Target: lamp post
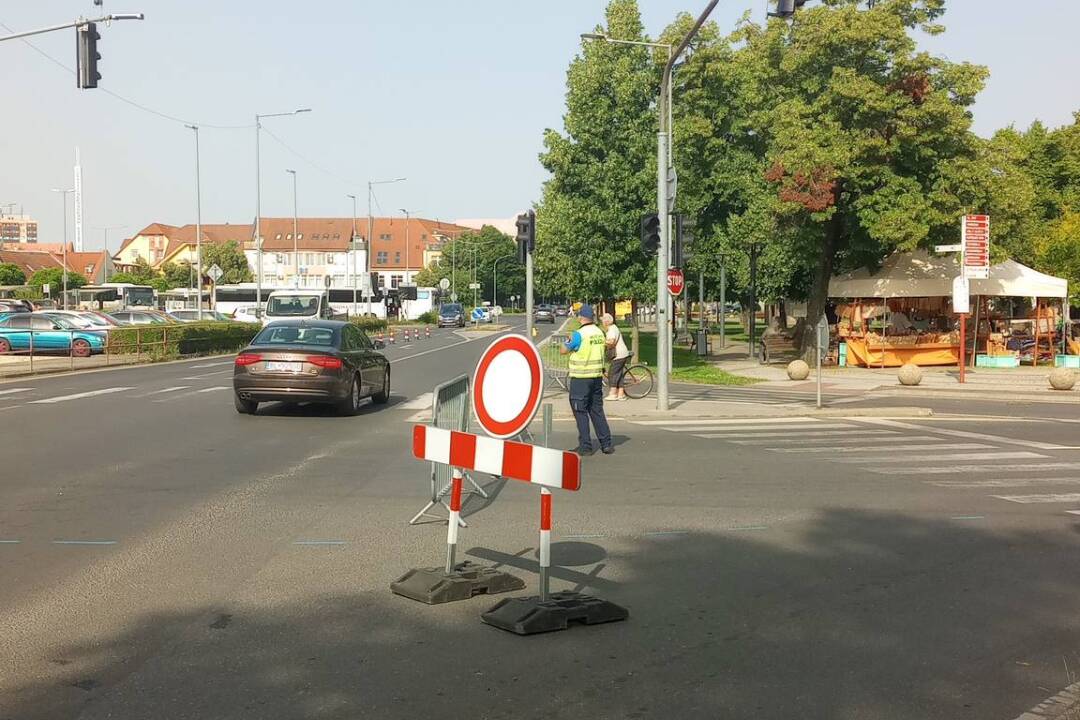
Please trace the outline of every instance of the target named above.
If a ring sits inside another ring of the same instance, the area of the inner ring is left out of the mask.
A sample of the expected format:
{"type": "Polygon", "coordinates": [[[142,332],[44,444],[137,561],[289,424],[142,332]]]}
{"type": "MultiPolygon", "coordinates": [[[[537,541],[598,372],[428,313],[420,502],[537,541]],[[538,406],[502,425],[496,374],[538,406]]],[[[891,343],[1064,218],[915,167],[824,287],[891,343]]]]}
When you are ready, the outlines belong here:
{"type": "Polygon", "coordinates": [[[96,227],[92,229],[101,230],[103,233],[103,248],[106,254],[106,265],[103,276],[105,281],[108,282],[108,264],[111,259],[109,254],[108,235],[109,231],[126,228],[128,225],[116,225],[114,226],[96,227]]]}
{"type": "Polygon", "coordinates": [[[298,217],[297,194],[297,172],[293,169],[285,169],[292,177],[294,206],[293,221],[293,244],[294,248],[293,259],[293,267],[294,271],[293,282],[293,286],[296,288],[300,287],[299,282],[300,275],[299,270],[300,266],[299,262],[298,245],[298,217]]]}
{"type": "Polygon", "coordinates": [[[404,278],[406,285],[412,284],[409,282],[410,256],[410,213],[407,209],[401,208],[398,210],[403,213],[406,219],[405,230],[405,240],[406,248],[405,267],[404,278]]]}
{"type": "Polygon", "coordinates": [[[68,194],[75,191],[72,189],[66,189],[54,188],[50,191],[62,194],[63,210],[63,244],[62,248],[63,280],[63,286],[62,309],[67,310],[68,269],[67,254],[67,222],[66,199],[68,194]]]}
{"type": "Polygon", "coordinates": [[[193,130],[195,142],[196,188],[196,261],[197,287],[197,319],[202,321],[202,287],[201,242],[201,180],[199,134],[199,127],[195,125],[185,125],[189,129],[193,130]]]}
{"type": "Polygon", "coordinates": [[[356,210],[357,196],[353,194],[349,194],[345,197],[352,199],[352,232],[349,245],[352,262],[352,287],[353,291],[352,313],[355,317],[357,313],[357,282],[356,245],[357,241],[356,226],[356,210]]]}
{"type": "Polygon", "coordinates": [[[262,249],[263,243],[261,233],[261,182],[260,159],[260,140],[261,120],[265,118],[281,117],[311,112],[311,108],[302,108],[289,112],[262,114],[255,114],[256,185],[255,243],[256,247],[256,288],[257,316],[262,317],[262,282],[263,278],[262,265],[262,249]]]}
{"type": "MultiPolygon", "coordinates": [[[[391,184],[406,181],[405,176],[392,179],[375,181],[368,181],[368,247],[366,255],[366,262],[367,266],[366,271],[370,277],[371,271],[373,248],[373,217],[372,213],[373,191],[373,186],[387,184],[391,184]]],[[[371,315],[371,294],[375,288],[370,288],[367,294],[367,313],[371,315]]]]}

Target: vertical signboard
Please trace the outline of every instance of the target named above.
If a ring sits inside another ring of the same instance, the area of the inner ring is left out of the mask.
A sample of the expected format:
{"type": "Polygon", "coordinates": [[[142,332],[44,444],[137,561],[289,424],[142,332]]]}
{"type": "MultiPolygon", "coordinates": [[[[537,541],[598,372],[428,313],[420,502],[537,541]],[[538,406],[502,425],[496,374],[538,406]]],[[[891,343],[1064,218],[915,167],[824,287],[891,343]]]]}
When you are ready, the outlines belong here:
{"type": "Polygon", "coordinates": [[[963,274],[966,279],[985,279],[989,278],[990,254],[990,219],[988,215],[965,215],[962,220],[962,254],[963,274]]]}

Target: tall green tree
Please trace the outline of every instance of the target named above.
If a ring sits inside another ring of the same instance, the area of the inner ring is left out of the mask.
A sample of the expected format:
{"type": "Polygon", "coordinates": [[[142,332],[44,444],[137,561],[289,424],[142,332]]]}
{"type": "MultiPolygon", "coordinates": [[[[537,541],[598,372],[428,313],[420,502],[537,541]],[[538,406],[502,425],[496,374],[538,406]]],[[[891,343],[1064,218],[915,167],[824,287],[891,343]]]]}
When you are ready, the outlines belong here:
{"type": "Polygon", "coordinates": [[[159,275],[150,265],[146,259],[138,257],[130,270],[117,272],[112,275],[109,282],[122,283],[129,283],[139,285],[151,285],[158,279],[159,275]]]}
{"type": "Polygon", "coordinates": [[[216,264],[224,271],[218,282],[222,284],[233,284],[254,281],[254,276],[248,264],[247,259],[237,241],[231,240],[223,243],[211,243],[202,245],[202,265],[204,270],[216,264]]]}
{"type": "MultiPolygon", "coordinates": [[[[576,298],[655,297],[655,282],[650,282],[650,267],[655,268],[655,261],[645,256],[640,246],[640,223],[643,215],[654,206],[656,169],[655,142],[657,129],[655,105],[660,75],[649,48],[586,41],[568,69],[564,132],[546,129],[541,164],[551,173],[537,210],[537,290],[544,295],[576,298]]],[[[607,6],[604,25],[594,29],[616,39],[646,40],[636,0],[612,0],[607,6]]]]}
{"type": "MultiPolygon", "coordinates": [[[[829,279],[839,269],[874,265],[890,252],[958,240],[958,217],[977,196],[965,197],[965,187],[956,185],[953,164],[978,159],[979,141],[971,130],[970,108],[988,73],[983,67],[946,60],[918,50],[914,36],[918,29],[933,35],[944,31],[937,21],[944,12],[944,0],[885,0],[866,10],[855,0],[827,0],[821,5],[805,7],[794,21],[772,20],[764,27],[744,23],[739,35],[754,75],[745,79],[742,91],[766,101],[766,111],[758,113],[769,168],[765,176],[775,190],[773,212],[777,225],[777,239],[789,245],[809,275],[808,318],[818,318],[824,311],[829,279]]],[[[802,344],[812,347],[813,323],[809,323],[802,344]]]]}
{"type": "MultiPolygon", "coordinates": [[[[56,296],[60,294],[64,285],[64,274],[62,268],[49,268],[36,271],[27,281],[26,284],[40,291],[44,284],[50,285],[50,294],[56,296]]],[[[87,279],[80,273],[69,271],[67,275],[67,285],[69,290],[79,288],[87,284],[87,279]]]]}
{"type": "Polygon", "coordinates": [[[26,283],[26,278],[25,274],[19,266],[11,263],[0,263],[0,285],[22,285],[26,283]]]}
{"type": "Polygon", "coordinates": [[[485,226],[478,231],[464,233],[457,238],[446,242],[442,248],[440,258],[416,275],[416,282],[419,286],[438,287],[440,279],[449,279],[461,302],[471,302],[474,294],[468,288],[474,277],[481,287],[477,295],[478,300],[493,301],[493,292],[499,293],[493,304],[507,304],[508,295],[521,295],[524,291],[524,267],[516,260],[516,247],[513,239],[492,226],[485,226]],[[495,280],[493,273],[497,270],[497,288],[493,287],[495,280]]]}
{"type": "Polygon", "coordinates": [[[192,264],[185,260],[177,263],[166,263],[161,269],[162,279],[166,289],[194,287],[197,283],[197,279],[194,277],[192,264]]]}

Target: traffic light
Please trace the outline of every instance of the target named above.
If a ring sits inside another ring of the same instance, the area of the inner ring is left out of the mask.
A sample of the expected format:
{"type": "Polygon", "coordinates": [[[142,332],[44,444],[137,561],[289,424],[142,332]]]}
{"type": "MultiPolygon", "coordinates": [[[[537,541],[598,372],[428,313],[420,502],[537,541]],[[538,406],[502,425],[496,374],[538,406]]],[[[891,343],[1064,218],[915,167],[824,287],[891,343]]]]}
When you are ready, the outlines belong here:
{"type": "Polygon", "coordinates": [[[654,213],[643,216],[641,223],[641,242],[643,251],[648,255],[654,255],[658,252],[660,241],[660,220],[658,215],[654,213]]]}
{"type": "Polygon", "coordinates": [[[518,256],[518,261],[524,265],[527,261],[527,257],[535,251],[536,220],[534,211],[530,210],[526,213],[518,214],[516,221],[517,233],[516,237],[518,256]]]}
{"type": "Polygon", "coordinates": [[[681,214],[675,215],[675,239],[673,251],[673,261],[672,263],[674,267],[682,267],[685,260],[689,260],[692,257],[693,249],[695,221],[681,214]]]}
{"type": "Polygon", "coordinates": [[[806,0],[777,0],[777,9],[775,13],[769,13],[772,17],[789,18],[793,16],[798,8],[801,8],[806,2],[806,0]]]}
{"type": "Polygon", "coordinates": [[[77,88],[82,89],[97,88],[101,76],[98,70],[98,61],[102,58],[97,51],[97,43],[101,35],[97,32],[95,23],[90,22],[76,28],[77,40],[77,88]]]}

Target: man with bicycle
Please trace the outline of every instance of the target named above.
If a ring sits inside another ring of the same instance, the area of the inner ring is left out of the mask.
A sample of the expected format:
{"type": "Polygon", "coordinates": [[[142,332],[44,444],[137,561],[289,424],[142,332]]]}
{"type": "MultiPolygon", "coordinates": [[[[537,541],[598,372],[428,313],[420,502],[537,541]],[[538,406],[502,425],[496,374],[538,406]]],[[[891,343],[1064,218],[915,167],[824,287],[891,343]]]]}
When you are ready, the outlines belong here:
{"type": "Polygon", "coordinates": [[[597,436],[603,454],[612,454],[614,450],[609,426],[604,412],[602,375],[604,370],[606,340],[604,332],[596,326],[593,309],[588,305],[583,305],[578,312],[580,326],[560,349],[560,354],[569,355],[569,399],[574,414],[579,436],[578,446],[574,451],[582,455],[591,455],[593,451],[590,428],[590,419],[597,436]]]}

